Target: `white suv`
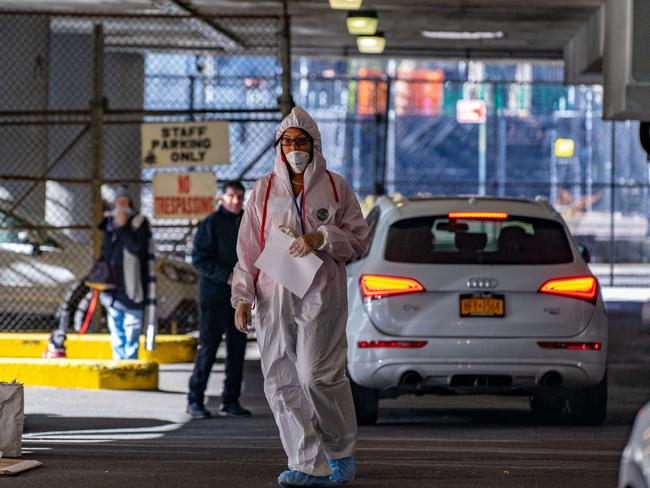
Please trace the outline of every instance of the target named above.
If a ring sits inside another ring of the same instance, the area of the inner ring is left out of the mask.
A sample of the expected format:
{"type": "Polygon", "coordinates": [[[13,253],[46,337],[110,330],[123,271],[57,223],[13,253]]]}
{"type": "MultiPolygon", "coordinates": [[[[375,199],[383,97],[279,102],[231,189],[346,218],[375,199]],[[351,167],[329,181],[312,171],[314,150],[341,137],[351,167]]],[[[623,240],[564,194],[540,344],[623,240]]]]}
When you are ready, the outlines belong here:
{"type": "Polygon", "coordinates": [[[500,394],[529,396],[532,410],[540,413],[567,416],[576,423],[599,425],[605,421],[607,408],[607,377],[606,370],[608,323],[597,280],[589,271],[587,254],[580,251],[563,220],[547,201],[482,197],[443,197],[395,202],[382,197],[368,216],[372,239],[365,257],[348,265],[348,367],[359,424],[371,424],[377,422],[379,398],[394,398],[403,394],[500,394]]]}

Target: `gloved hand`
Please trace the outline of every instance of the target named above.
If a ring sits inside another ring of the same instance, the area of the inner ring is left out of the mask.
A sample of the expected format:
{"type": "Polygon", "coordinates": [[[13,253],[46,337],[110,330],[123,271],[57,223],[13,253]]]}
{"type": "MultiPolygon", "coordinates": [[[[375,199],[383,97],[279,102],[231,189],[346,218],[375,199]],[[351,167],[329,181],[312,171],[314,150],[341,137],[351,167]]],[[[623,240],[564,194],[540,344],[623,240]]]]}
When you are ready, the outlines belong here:
{"type": "Polygon", "coordinates": [[[318,231],[308,233],[295,239],[290,245],[289,250],[290,255],[294,257],[302,257],[319,248],[324,243],[324,237],[322,233],[318,231]]]}
{"type": "Polygon", "coordinates": [[[251,305],[247,303],[240,303],[236,306],[235,315],[235,327],[241,332],[247,334],[250,330],[252,321],[251,312],[251,305]]]}

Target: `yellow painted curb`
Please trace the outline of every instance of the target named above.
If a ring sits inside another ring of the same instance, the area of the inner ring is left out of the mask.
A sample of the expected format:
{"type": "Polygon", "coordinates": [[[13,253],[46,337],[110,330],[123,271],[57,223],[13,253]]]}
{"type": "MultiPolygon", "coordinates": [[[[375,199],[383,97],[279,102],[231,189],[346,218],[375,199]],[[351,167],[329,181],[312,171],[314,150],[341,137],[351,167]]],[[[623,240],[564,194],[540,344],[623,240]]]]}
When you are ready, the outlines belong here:
{"type": "Polygon", "coordinates": [[[15,380],[28,386],[44,386],[68,388],[101,389],[134,390],[156,390],[158,386],[158,364],[154,362],[130,360],[122,361],[107,361],[63,359],[4,358],[0,358],[0,380],[9,382],[15,380]]]}
{"type": "MultiPolygon", "coordinates": [[[[146,351],[144,347],[144,336],[140,337],[139,359],[161,363],[194,362],[197,346],[197,339],[186,335],[158,335],[156,339],[156,350],[152,352],[146,351]]],[[[45,349],[50,335],[46,333],[16,333],[6,332],[0,334],[0,357],[17,358],[40,358],[45,349]]],[[[112,352],[110,344],[110,338],[108,334],[68,334],[66,341],[66,354],[69,359],[112,359],[112,352]]]]}

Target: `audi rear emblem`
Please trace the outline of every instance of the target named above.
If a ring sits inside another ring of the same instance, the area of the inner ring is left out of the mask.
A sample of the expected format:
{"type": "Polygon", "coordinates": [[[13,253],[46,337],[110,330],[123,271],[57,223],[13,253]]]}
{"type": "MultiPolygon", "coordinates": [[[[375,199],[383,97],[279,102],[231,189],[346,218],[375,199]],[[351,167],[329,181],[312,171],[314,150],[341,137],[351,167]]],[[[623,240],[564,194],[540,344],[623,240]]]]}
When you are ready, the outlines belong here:
{"type": "Polygon", "coordinates": [[[491,278],[470,278],[467,283],[467,287],[472,288],[485,289],[490,288],[496,288],[498,284],[498,280],[491,278]]]}

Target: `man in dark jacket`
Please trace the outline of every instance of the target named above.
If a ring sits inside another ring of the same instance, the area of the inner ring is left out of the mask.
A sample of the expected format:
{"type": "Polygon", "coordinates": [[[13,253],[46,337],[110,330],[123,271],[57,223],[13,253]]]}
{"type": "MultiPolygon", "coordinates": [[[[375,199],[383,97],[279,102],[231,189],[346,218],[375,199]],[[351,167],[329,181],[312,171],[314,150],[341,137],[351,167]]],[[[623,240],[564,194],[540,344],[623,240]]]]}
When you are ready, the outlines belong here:
{"type": "Polygon", "coordinates": [[[101,293],[100,298],[102,303],[106,308],[114,359],[138,359],[139,340],[145,308],[150,309],[155,306],[155,280],[150,226],[146,217],[136,212],[133,206],[133,201],[126,187],[120,187],[117,191],[112,210],[99,225],[104,234],[101,250],[101,260],[109,264],[113,272],[115,288],[101,293]]]}
{"type": "Polygon", "coordinates": [[[192,256],[193,264],[199,275],[199,293],[200,305],[199,328],[199,348],[193,373],[190,379],[187,412],[195,418],[207,418],[211,415],[204,405],[204,394],[208,380],[222,336],[226,333],[226,347],[225,376],[220,413],[224,415],[243,416],[251,416],[250,411],[240,406],[239,399],[243,375],[244,359],[247,339],[246,334],[239,332],[234,325],[234,310],[230,303],[233,269],[237,261],[236,247],[238,231],[242,215],[244,188],[240,181],[226,181],[222,187],[221,204],[218,209],[200,223],[194,241],[192,256]]]}

